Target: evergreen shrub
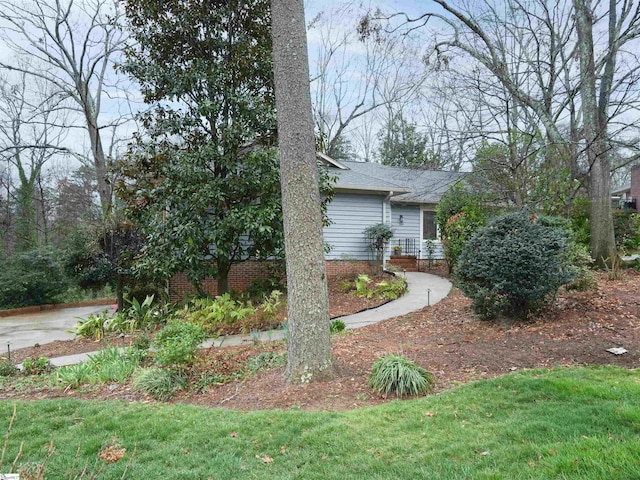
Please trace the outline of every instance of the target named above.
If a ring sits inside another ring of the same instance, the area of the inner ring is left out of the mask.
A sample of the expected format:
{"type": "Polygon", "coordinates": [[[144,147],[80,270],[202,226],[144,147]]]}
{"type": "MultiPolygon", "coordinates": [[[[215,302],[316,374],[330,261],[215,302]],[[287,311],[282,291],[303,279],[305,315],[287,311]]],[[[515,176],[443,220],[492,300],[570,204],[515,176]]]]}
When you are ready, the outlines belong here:
{"type": "Polygon", "coordinates": [[[53,253],[46,250],[35,250],[14,255],[6,260],[0,272],[0,308],[8,308],[55,303],[58,296],[66,291],[68,283],[63,270],[57,262],[53,253]]]}
{"type": "Polygon", "coordinates": [[[573,281],[576,276],[576,270],[571,263],[570,232],[564,226],[564,220],[553,217],[539,217],[526,211],[500,215],[479,231],[467,243],[461,254],[457,270],[458,286],[466,296],[472,299],[474,311],[484,319],[491,319],[501,316],[508,318],[525,318],[540,308],[561,286],[573,281]]]}

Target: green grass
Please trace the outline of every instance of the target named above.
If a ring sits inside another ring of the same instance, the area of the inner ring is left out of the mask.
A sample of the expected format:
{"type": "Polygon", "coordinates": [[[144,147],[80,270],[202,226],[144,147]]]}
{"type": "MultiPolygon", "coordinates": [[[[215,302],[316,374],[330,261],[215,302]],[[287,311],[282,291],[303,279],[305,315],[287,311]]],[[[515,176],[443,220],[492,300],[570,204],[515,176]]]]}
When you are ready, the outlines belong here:
{"type": "Polygon", "coordinates": [[[395,401],[379,406],[340,413],[313,413],[298,411],[271,411],[242,413],[178,405],[60,400],[0,403],[0,434],[6,429],[14,404],[19,406],[6,457],[11,460],[24,440],[24,461],[39,461],[44,455],[43,446],[52,439],[57,450],[47,463],[47,478],[66,478],[79,444],[79,462],[92,464],[101,448],[116,440],[128,453],[120,462],[107,465],[100,479],[119,479],[135,446],[136,453],[125,478],[220,479],[510,479],[638,479],[640,460],[640,372],[608,367],[529,371],[475,383],[435,396],[409,401],[395,401]]]}

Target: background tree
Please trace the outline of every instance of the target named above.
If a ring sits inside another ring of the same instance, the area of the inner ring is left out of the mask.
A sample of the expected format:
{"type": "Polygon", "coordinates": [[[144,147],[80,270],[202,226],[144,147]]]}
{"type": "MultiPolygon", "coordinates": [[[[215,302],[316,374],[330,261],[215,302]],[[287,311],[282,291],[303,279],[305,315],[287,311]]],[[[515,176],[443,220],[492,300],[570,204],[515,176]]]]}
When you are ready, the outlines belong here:
{"type": "Polygon", "coordinates": [[[15,175],[17,182],[14,187],[7,190],[9,200],[14,210],[12,251],[22,252],[35,249],[48,243],[47,213],[45,207],[45,188],[43,180],[45,166],[54,156],[58,154],[65,137],[65,131],[58,126],[63,117],[59,109],[60,103],[57,96],[51,94],[44,82],[32,82],[28,85],[26,74],[20,74],[13,83],[6,77],[0,79],[0,157],[7,158],[8,166],[7,175],[15,175]]]}
{"type": "Polygon", "coordinates": [[[409,37],[401,39],[389,36],[359,41],[355,28],[361,7],[350,1],[332,8],[325,9],[309,22],[309,34],[315,41],[311,47],[315,52],[311,75],[312,104],[320,151],[335,159],[346,140],[358,146],[355,153],[362,151],[367,160],[373,159],[365,153],[370,151],[375,137],[362,135],[369,125],[377,123],[379,112],[387,107],[396,109],[412,100],[420,89],[425,77],[425,71],[421,64],[417,45],[409,37]]]}
{"type": "Polygon", "coordinates": [[[379,141],[378,160],[385,165],[407,168],[418,168],[430,170],[440,170],[443,166],[438,157],[429,147],[429,138],[417,131],[416,126],[408,123],[400,112],[393,115],[379,133],[379,141]]]}
{"type": "MultiPolygon", "coordinates": [[[[582,182],[586,176],[591,209],[592,254],[601,265],[612,260],[615,253],[612,231],[611,211],[604,205],[609,196],[609,152],[615,144],[626,150],[627,162],[637,158],[629,142],[638,126],[628,120],[631,111],[638,113],[640,102],[637,86],[640,67],[630,47],[640,36],[640,12],[632,2],[613,0],[605,4],[578,1],[550,2],[546,0],[497,2],[485,0],[473,4],[433,0],[442,10],[412,18],[404,14],[378,17],[390,22],[388,28],[396,31],[403,28],[409,32],[426,31],[427,22],[434,21],[440,34],[432,47],[432,61],[447,68],[456,63],[468,62],[495,80],[507,95],[516,101],[523,116],[536,122],[545,142],[545,156],[569,160],[572,180],[582,182]],[[580,60],[580,69],[573,68],[575,56],[580,60]],[[605,40],[601,43],[594,42],[595,33],[605,40]],[[443,27],[449,33],[442,36],[443,27]]],[[[363,35],[376,35],[382,28],[368,16],[362,23],[363,35]]],[[[489,89],[486,98],[499,90],[489,89]]]]}
{"type": "Polygon", "coordinates": [[[126,12],[134,42],[128,49],[122,70],[138,80],[145,101],[154,108],[138,117],[145,130],[137,134],[129,159],[121,165],[119,191],[133,217],[139,224],[147,245],[142,258],[142,268],[157,278],[166,278],[183,270],[197,289],[205,276],[217,277],[219,293],[228,291],[228,275],[232,264],[252,256],[264,258],[278,253],[282,245],[282,227],[277,158],[273,149],[267,148],[274,136],[275,124],[270,28],[271,15],[268,0],[233,0],[217,3],[213,10],[210,2],[193,1],[164,4],[148,0],[134,0],[127,3],[126,12]]]}
{"type": "Polygon", "coordinates": [[[315,141],[309,82],[309,70],[303,1],[299,0],[272,0],[273,16],[272,29],[274,60],[274,71],[280,153],[280,172],[287,272],[289,312],[289,354],[286,375],[290,382],[303,382],[312,381],[327,375],[331,370],[332,360],[329,321],[328,295],[325,266],[320,195],[318,188],[318,169],[315,156],[315,141]]]}
{"type": "MultiPolygon", "coordinates": [[[[117,0],[30,0],[26,2],[16,2],[12,0],[0,0],[0,35],[5,46],[16,54],[15,59],[0,58],[0,67],[46,82],[60,98],[69,100],[68,106],[80,122],[67,124],[68,129],[80,125],[88,133],[91,153],[87,162],[95,171],[100,201],[104,215],[111,210],[112,190],[108,177],[109,160],[105,151],[104,131],[109,128],[116,129],[126,120],[126,116],[111,108],[108,121],[100,121],[106,92],[112,99],[124,93],[113,76],[113,62],[124,46],[126,35],[121,28],[122,10],[117,0]]],[[[84,155],[75,148],[67,147],[79,160],[84,160],[84,155]]]]}

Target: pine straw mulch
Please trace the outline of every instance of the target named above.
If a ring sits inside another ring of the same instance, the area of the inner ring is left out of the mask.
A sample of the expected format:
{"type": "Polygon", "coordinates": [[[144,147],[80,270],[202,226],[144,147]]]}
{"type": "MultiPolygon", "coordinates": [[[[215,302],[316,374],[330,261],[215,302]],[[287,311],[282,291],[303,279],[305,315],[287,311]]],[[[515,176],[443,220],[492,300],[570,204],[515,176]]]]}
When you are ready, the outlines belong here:
{"type": "MultiPolygon", "coordinates": [[[[468,300],[456,289],[439,304],[417,312],[333,337],[334,374],[330,380],[304,385],[290,385],[285,382],[282,368],[262,371],[254,375],[219,385],[208,386],[201,391],[182,392],[174,401],[205,406],[247,410],[282,408],[299,408],[307,410],[343,410],[386,402],[367,387],[367,380],[372,363],[378,356],[388,353],[402,353],[434,373],[436,393],[470,381],[498,376],[516,370],[552,366],[612,364],[627,368],[638,368],[640,364],[640,272],[627,269],[619,280],[610,280],[605,273],[598,276],[598,291],[578,292],[561,291],[554,305],[549,307],[534,321],[509,325],[478,320],[470,310],[468,300]],[[618,346],[625,347],[629,352],[616,357],[605,349],[618,346]]],[[[137,400],[149,400],[131,390],[130,385],[111,385],[103,387],[80,390],[61,390],[3,393],[1,397],[39,398],[66,397],[137,400]]],[[[284,352],[284,344],[275,342],[267,345],[212,349],[204,353],[206,361],[232,373],[251,356],[263,351],[284,352]]]]}

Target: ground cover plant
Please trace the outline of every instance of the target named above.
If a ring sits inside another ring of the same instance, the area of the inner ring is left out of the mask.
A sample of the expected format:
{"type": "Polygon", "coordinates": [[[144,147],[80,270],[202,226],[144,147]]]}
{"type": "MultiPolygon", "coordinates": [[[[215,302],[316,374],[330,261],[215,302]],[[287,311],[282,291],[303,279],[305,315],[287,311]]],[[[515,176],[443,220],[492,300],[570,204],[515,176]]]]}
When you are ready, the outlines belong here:
{"type": "Polygon", "coordinates": [[[407,292],[407,283],[401,276],[387,276],[373,280],[368,274],[359,274],[355,280],[344,282],[340,287],[345,291],[357,296],[371,299],[376,298],[385,301],[395,300],[407,292]]]}
{"type": "Polygon", "coordinates": [[[23,441],[23,463],[41,461],[45,445],[52,441],[57,449],[47,462],[47,478],[67,478],[77,452],[79,464],[92,464],[97,455],[116,440],[122,454],[112,463],[105,463],[100,479],[120,479],[128,465],[127,478],[253,478],[358,479],[362,478],[499,479],[624,479],[635,478],[640,447],[640,385],[637,372],[611,367],[530,370],[468,385],[435,396],[343,412],[268,411],[244,413],[182,405],[63,400],[27,402],[0,402],[0,431],[5,431],[15,404],[17,411],[5,458],[14,458],[23,441]]]}

